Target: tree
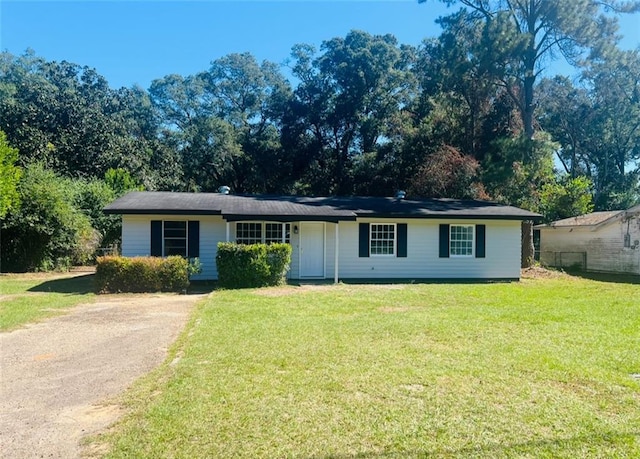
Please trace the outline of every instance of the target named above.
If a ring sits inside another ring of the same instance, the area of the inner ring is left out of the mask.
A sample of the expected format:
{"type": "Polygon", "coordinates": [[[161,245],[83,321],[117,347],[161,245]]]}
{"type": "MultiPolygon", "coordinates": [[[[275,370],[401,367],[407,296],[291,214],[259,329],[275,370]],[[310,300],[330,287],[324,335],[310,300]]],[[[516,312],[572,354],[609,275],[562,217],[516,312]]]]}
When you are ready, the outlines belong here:
{"type": "MultiPolygon", "coordinates": [[[[17,189],[21,174],[21,170],[15,164],[18,158],[18,150],[11,147],[7,142],[5,133],[0,130],[0,251],[2,246],[1,234],[7,212],[19,204],[19,195],[17,189]]],[[[2,265],[0,259],[0,272],[2,272],[2,265]]]]}
{"type": "Polygon", "coordinates": [[[19,165],[24,166],[31,162],[39,162],[67,177],[102,178],[107,169],[114,167],[124,167],[137,177],[152,175],[146,166],[149,153],[153,148],[156,132],[151,124],[155,121],[144,109],[144,93],[137,89],[113,91],[104,78],[91,68],[67,62],[50,62],[36,56],[31,50],[23,55],[16,57],[7,52],[0,53],[0,129],[4,129],[11,144],[21,151],[19,165]]]}
{"type": "Polygon", "coordinates": [[[400,46],[392,35],[374,36],[362,31],[352,31],[344,38],[335,38],[322,43],[321,54],[317,55],[315,49],[308,45],[295,45],[292,53],[294,61],[292,72],[300,82],[294,93],[294,98],[288,108],[283,133],[307,159],[308,169],[304,180],[309,184],[310,192],[317,194],[335,194],[348,195],[354,192],[353,168],[355,158],[375,151],[382,146],[388,134],[392,134],[402,108],[408,104],[414,81],[409,71],[413,53],[411,48],[400,46]]]}
{"type": "Polygon", "coordinates": [[[589,179],[583,176],[572,178],[569,176],[563,176],[555,183],[548,183],[543,186],[541,192],[541,200],[540,209],[546,222],[572,217],[589,213],[593,210],[592,188],[592,184],[589,179]]]}
{"type": "Polygon", "coordinates": [[[483,187],[479,182],[479,163],[473,158],[462,154],[454,148],[446,145],[439,148],[428,156],[409,183],[408,192],[410,196],[437,197],[465,199],[473,199],[486,197],[483,187]]]}
{"type": "MultiPolygon", "coordinates": [[[[267,193],[282,192],[292,180],[292,155],[282,149],[280,141],[280,128],[283,110],[291,97],[291,88],[276,64],[266,61],[260,63],[249,53],[228,55],[213,61],[208,72],[199,75],[204,82],[205,97],[214,116],[228,123],[243,154],[241,163],[236,168],[236,174],[244,179],[234,188],[240,191],[250,191],[254,193],[267,193]]],[[[230,182],[221,184],[234,185],[230,182]]]]}
{"type": "MultiPolygon", "coordinates": [[[[615,0],[605,3],[595,0],[578,0],[571,2],[560,0],[535,0],[521,1],[499,0],[440,0],[448,5],[459,4],[463,8],[450,17],[452,23],[458,25],[465,23],[470,30],[479,29],[482,37],[468,51],[496,84],[502,86],[517,108],[522,122],[524,141],[520,142],[524,154],[535,150],[535,107],[537,102],[534,91],[537,78],[543,70],[545,62],[561,55],[570,63],[577,64],[589,57],[605,56],[615,48],[616,40],[617,18],[606,14],[612,11],[616,13],[628,13],[640,10],[640,0],[615,0]]],[[[522,257],[524,263],[533,259],[528,249],[532,247],[532,224],[528,223],[526,230],[531,232],[522,247],[529,246],[522,257]]],[[[443,26],[447,27],[447,18],[439,20],[443,26]]],[[[427,0],[419,0],[422,4],[427,0]]]]}
{"type": "Polygon", "coordinates": [[[113,248],[119,245],[121,238],[121,217],[116,215],[107,215],[103,212],[103,208],[117,198],[130,191],[144,189],[144,187],[138,184],[125,169],[109,169],[105,174],[104,180],[92,179],[80,179],[73,181],[72,187],[73,195],[72,205],[90,219],[91,226],[99,233],[100,247],[113,248]]]}
{"type": "Polygon", "coordinates": [[[573,178],[583,175],[589,178],[593,184],[594,199],[597,210],[621,209],[629,207],[640,199],[640,169],[637,162],[640,158],[640,53],[635,51],[614,53],[602,62],[592,62],[578,86],[565,78],[558,77],[542,81],[539,87],[540,103],[544,113],[540,118],[541,126],[549,131],[562,146],[557,152],[566,172],[573,178]]]}
{"type": "MultiPolygon", "coordinates": [[[[616,44],[617,18],[606,13],[629,13],[640,11],[640,0],[612,0],[604,3],[597,0],[577,0],[570,2],[562,0],[540,0],[518,1],[492,0],[441,0],[449,5],[458,4],[464,7],[462,13],[470,27],[480,26],[482,30],[482,39],[472,51],[493,75],[498,83],[504,86],[521,114],[525,138],[532,138],[535,130],[535,85],[545,63],[561,54],[570,63],[578,64],[590,55],[606,55],[616,44]]],[[[428,0],[419,0],[422,4],[428,0]]]]}
{"type": "Polygon", "coordinates": [[[86,262],[93,254],[99,242],[98,236],[91,226],[89,219],[73,205],[74,189],[72,180],[62,178],[39,164],[31,164],[24,169],[24,173],[18,185],[20,200],[20,206],[12,209],[7,215],[4,225],[3,244],[1,248],[3,264],[9,271],[48,270],[56,268],[66,268],[73,264],[86,262]]]}
{"type": "Polygon", "coordinates": [[[420,84],[420,95],[412,109],[420,123],[424,124],[422,120],[428,118],[432,126],[431,143],[450,145],[480,161],[484,159],[492,134],[501,135],[492,127],[487,129],[484,121],[491,111],[503,90],[495,85],[493,78],[485,67],[469,52],[481,39],[481,27],[469,27],[464,12],[441,19],[443,31],[439,37],[424,41],[418,52],[418,59],[415,71],[420,84]]]}
{"type": "Polygon", "coordinates": [[[0,130],[0,220],[2,220],[10,209],[16,205],[18,201],[17,185],[20,179],[21,171],[16,165],[18,158],[18,150],[11,147],[8,143],[4,132],[0,130]]]}

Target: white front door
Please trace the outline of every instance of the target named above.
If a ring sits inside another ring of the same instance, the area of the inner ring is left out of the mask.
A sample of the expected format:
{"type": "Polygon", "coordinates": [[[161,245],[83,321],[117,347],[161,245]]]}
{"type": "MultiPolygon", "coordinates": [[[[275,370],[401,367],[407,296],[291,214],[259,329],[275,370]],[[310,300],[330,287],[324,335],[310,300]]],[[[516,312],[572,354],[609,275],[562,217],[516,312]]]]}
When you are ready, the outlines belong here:
{"type": "Polygon", "coordinates": [[[321,222],[317,223],[315,222],[311,223],[307,222],[300,225],[300,277],[324,277],[325,261],[324,238],[324,223],[321,222]]]}

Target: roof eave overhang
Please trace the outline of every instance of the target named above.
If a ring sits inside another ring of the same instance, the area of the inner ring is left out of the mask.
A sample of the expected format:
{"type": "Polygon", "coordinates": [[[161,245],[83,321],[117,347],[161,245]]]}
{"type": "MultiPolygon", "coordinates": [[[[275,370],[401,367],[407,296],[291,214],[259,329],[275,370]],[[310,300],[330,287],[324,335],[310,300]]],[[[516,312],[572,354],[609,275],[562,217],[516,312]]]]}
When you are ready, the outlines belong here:
{"type": "Polygon", "coordinates": [[[444,214],[401,214],[395,213],[391,214],[385,213],[366,213],[362,212],[357,214],[359,218],[373,218],[396,219],[429,219],[452,220],[456,219],[465,220],[498,220],[521,221],[528,221],[526,220],[538,221],[542,220],[542,216],[525,216],[503,215],[459,215],[443,213],[444,214]]]}
{"type": "Polygon", "coordinates": [[[169,209],[103,209],[103,213],[109,215],[221,215],[221,211],[213,210],[191,210],[169,209]]]}
{"type": "Polygon", "coordinates": [[[298,222],[305,221],[322,222],[337,223],[341,221],[355,221],[357,216],[333,216],[311,215],[289,215],[257,214],[224,214],[223,219],[230,222],[243,221],[263,221],[286,222],[298,222]]]}

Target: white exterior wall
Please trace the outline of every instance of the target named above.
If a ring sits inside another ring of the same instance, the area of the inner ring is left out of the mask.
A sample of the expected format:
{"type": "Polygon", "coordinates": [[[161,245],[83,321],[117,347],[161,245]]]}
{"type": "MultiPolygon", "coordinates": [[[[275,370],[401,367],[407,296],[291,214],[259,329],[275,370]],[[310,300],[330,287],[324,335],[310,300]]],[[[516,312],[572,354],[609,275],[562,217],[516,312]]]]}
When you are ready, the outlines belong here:
{"type": "MultiPolygon", "coordinates": [[[[572,258],[569,252],[580,253],[586,253],[586,270],[590,271],[613,272],[640,274],[640,247],[635,249],[624,246],[624,236],[627,232],[627,222],[617,221],[593,231],[592,227],[545,227],[540,229],[541,263],[553,266],[557,264],[562,256],[563,266],[557,267],[570,267],[572,258]],[[563,253],[567,255],[557,255],[563,253]]],[[[628,224],[631,246],[636,240],[640,241],[640,218],[632,218],[628,224]]]]}
{"type": "MultiPolygon", "coordinates": [[[[340,222],[340,245],[339,278],[410,279],[435,279],[442,278],[465,279],[520,279],[521,243],[521,221],[469,220],[427,220],[411,219],[401,220],[359,219],[355,222],[340,222]],[[359,245],[358,241],[359,223],[407,223],[407,258],[401,258],[394,256],[380,256],[358,257],[359,245]],[[464,257],[439,258],[439,224],[486,224],[486,258],[464,257]]],[[[328,277],[333,277],[333,267],[327,266],[328,277]]],[[[327,261],[333,263],[332,257],[327,261]]]]}
{"type": "MultiPolygon", "coordinates": [[[[359,219],[354,222],[340,222],[339,227],[339,264],[338,275],[340,279],[442,279],[446,278],[465,279],[518,279],[520,275],[521,239],[521,221],[408,219],[401,220],[379,219],[359,219]],[[407,223],[407,257],[379,256],[359,257],[359,223],[407,223]],[[464,257],[439,258],[439,224],[486,224],[486,258],[464,257]]],[[[200,260],[204,271],[196,279],[217,279],[215,260],[218,242],[226,240],[226,222],[220,216],[134,215],[124,215],[123,219],[122,252],[124,256],[148,256],[150,252],[150,220],[200,220],[200,260]]],[[[335,223],[324,223],[325,235],[325,278],[333,280],[335,273],[335,223]]],[[[301,230],[301,222],[291,222],[292,259],[289,278],[300,279],[300,234],[295,234],[293,229],[295,225],[301,230]]],[[[235,222],[229,224],[229,241],[235,241],[235,222]]]]}
{"type": "Polygon", "coordinates": [[[202,271],[198,276],[193,276],[193,280],[208,279],[217,279],[217,271],[215,259],[217,252],[217,243],[226,240],[226,226],[221,216],[147,215],[122,215],[122,255],[127,257],[144,256],[150,256],[151,239],[150,224],[151,220],[171,220],[178,221],[183,220],[200,221],[200,254],[199,258],[202,266],[202,271]]]}

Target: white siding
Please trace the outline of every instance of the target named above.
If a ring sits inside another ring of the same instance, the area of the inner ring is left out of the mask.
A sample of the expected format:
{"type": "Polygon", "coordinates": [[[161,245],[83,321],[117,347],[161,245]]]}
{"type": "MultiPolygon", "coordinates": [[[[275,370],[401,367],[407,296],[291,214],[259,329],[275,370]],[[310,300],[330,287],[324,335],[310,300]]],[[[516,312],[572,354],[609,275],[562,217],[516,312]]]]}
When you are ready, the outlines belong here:
{"type": "Polygon", "coordinates": [[[617,221],[593,231],[591,227],[549,227],[541,228],[541,262],[550,266],[567,267],[578,261],[579,253],[586,253],[586,269],[590,271],[615,272],[640,274],[640,247],[635,249],[624,246],[624,237],[628,228],[632,247],[635,240],[640,240],[640,218],[634,218],[627,222],[617,221]]]}
{"type": "MultiPolygon", "coordinates": [[[[339,227],[339,279],[432,279],[445,278],[468,279],[516,279],[520,277],[521,225],[519,221],[470,220],[427,220],[411,219],[399,220],[360,219],[354,222],[340,222],[339,227]],[[407,223],[407,257],[383,256],[358,257],[360,222],[373,223],[407,223]],[[486,224],[486,258],[439,258],[439,224],[486,224]]],[[[122,251],[124,256],[148,256],[150,252],[150,220],[200,220],[200,259],[204,271],[195,279],[217,279],[215,260],[218,241],[226,241],[226,223],[220,216],[168,216],[164,215],[134,216],[124,215],[123,220],[123,238],[122,251]]],[[[333,280],[335,271],[335,223],[325,223],[325,277],[333,280]]],[[[300,222],[291,222],[292,261],[289,275],[291,279],[299,279],[299,235],[292,230],[296,226],[301,227],[300,222]]],[[[230,226],[230,241],[235,240],[235,226],[232,222],[230,226]]]]}
{"type": "MultiPolygon", "coordinates": [[[[414,219],[402,220],[358,219],[357,222],[340,222],[340,238],[339,278],[357,278],[390,279],[394,278],[411,279],[433,279],[444,278],[467,279],[516,279],[520,278],[521,234],[521,225],[520,221],[468,220],[422,220],[414,219]],[[358,230],[360,223],[407,223],[407,257],[381,256],[359,257],[358,230]],[[486,224],[486,258],[461,257],[439,258],[439,224],[486,224]]],[[[333,255],[326,257],[331,266],[327,266],[327,277],[333,277],[333,255]]],[[[333,237],[328,237],[327,249],[333,246],[333,237]]]]}
{"type": "Polygon", "coordinates": [[[200,260],[202,267],[202,274],[193,277],[194,280],[205,279],[217,279],[217,272],[215,259],[217,252],[217,243],[226,240],[226,224],[220,216],[143,215],[123,215],[122,242],[122,255],[130,257],[150,255],[150,221],[155,220],[200,220],[200,260]]]}

